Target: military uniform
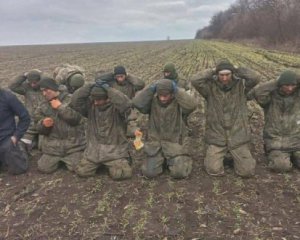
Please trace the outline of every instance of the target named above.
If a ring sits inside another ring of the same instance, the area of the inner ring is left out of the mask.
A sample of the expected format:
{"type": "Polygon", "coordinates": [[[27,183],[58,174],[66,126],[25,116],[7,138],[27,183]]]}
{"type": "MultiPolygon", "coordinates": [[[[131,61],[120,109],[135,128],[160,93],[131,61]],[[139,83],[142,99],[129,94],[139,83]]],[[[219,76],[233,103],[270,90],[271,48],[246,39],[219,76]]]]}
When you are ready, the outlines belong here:
{"type": "Polygon", "coordinates": [[[263,137],[269,162],[269,168],[278,172],[284,172],[292,170],[293,162],[296,167],[300,168],[300,90],[298,86],[293,94],[287,96],[283,94],[280,89],[280,85],[282,85],[282,80],[285,76],[286,84],[291,84],[298,85],[296,74],[290,71],[284,71],[279,78],[279,79],[267,82],[256,87],[252,93],[260,106],[264,109],[265,119],[265,123],[263,137]]]}
{"type": "Polygon", "coordinates": [[[128,148],[128,144],[125,133],[126,126],[125,119],[127,111],[130,109],[130,101],[128,97],[116,89],[109,87],[105,90],[101,87],[94,86],[93,84],[87,84],[75,92],[72,97],[72,106],[75,109],[87,118],[87,147],[76,171],[78,175],[83,177],[95,175],[98,167],[104,165],[108,167],[109,173],[113,179],[118,180],[129,178],[132,176],[132,170],[128,161],[129,157],[128,148]],[[109,102],[103,106],[97,106],[93,103],[93,99],[98,97],[98,92],[103,95],[107,94],[109,102]]]}
{"type": "Polygon", "coordinates": [[[53,75],[54,80],[59,84],[61,85],[60,88],[61,92],[63,89],[72,94],[75,90],[84,85],[84,81],[85,75],[84,69],[76,65],[64,64],[62,64],[62,65],[55,68],[53,75]],[[65,87],[66,89],[63,88],[65,87]]]}
{"type": "Polygon", "coordinates": [[[218,80],[217,72],[214,70],[206,70],[193,77],[192,84],[201,95],[206,99],[207,105],[206,119],[205,142],[208,145],[204,162],[205,169],[209,175],[224,175],[224,170],[223,161],[226,154],[229,150],[233,158],[235,171],[238,175],[247,177],[254,174],[256,162],[253,158],[249,150],[250,132],[248,121],[247,98],[247,94],[258,82],[258,76],[255,72],[245,68],[239,68],[235,71],[231,63],[233,75],[231,83],[224,85],[218,80]]]}
{"type": "Polygon", "coordinates": [[[24,135],[22,139],[25,143],[31,144],[32,141],[38,141],[38,132],[37,132],[35,124],[33,120],[33,116],[34,112],[39,104],[44,101],[44,98],[41,91],[39,87],[37,88],[32,88],[29,81],[39,81],[41,72],[37,70],[34,70],[29,72],[26,76],[24,74],[17,77],[9,86],[10,90],[16,93],[24,96],[25,100],[25,106],[27,109],[31,117],[31,122],[29,127],[27,131],[24,135]]]}
{"type": "Polygon", "coordinates": [[[186,90],[186,91],[190,90],[190,88],[187,80],[179,76],[177,72],[174,64],[172,63],[167,63],[164,67],[163,71],[164,73],[167,72],[171,74],[168,76],[164,76],[164,78],[169,79],[176,82],[177,86],[186,90]]]}
{"type": "Polygon", "coordinates": [[[37,126],[38,133],[44,136],[42,141],[41,150],[43,154],[38,161],[38,169],[45,173],[50,173],[56,171],[60,162],[64,162],[70,171],[74,171],[78,163],[82,157],[82,154],[86,146],[86,142],[84,124],[82,116],[80,114],[70,107],[71,95],[65,92],[60,92],[57,98],[62,104],[57,109],[53,109],[48,101],[45,101],[40,104],[36,110],[34,115],[37,126]],[[43,122],[45,118],[49,118],[53,119],[54,125],[46,128],[43,122]]]}
{"type": "Polygon", "coordinates": [[[133,99],[133,106],[138,109],[142,113],[149,114],[149,123],[148,134],[144,149],[147,155],[147,159],[143,162],[142,171],[145,176],[151,178],[163,173],[163,165],[165,161],[169,168],[171,176],[175,178],[183,178],[188,176],[192,169],[192,160],[190,157],[186,144],[187,128],[184,119],[187,116],[196,108],[193,98],[186,93],[182,88],[176,88],[176,92],[172,87],[172,82],[166,79],[157,81],[157,88],[165,85],[168,90],[173,91],[174,98],[167,106],[163,106],[158,99],[156,92],[151,85],[147,87],[133,99]]]}

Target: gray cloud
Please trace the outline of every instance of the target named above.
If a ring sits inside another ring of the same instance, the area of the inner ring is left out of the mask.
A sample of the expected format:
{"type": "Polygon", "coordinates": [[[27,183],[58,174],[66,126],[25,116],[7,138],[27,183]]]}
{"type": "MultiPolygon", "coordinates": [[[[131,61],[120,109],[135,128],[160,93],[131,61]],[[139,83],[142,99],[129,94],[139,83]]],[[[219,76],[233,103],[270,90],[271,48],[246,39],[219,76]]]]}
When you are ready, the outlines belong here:
{"type": "Polygon", "coordinates": [[[135,0],[87,0],[83,1],[79,0],[30,0],[24,1],[20,0],[0,1],[0,45],[25,44],[48,43],[91,42],[126,41],[157,40],[165,39],[168,35],[173,39],[178,39],[193,38],[195,34],[196,30],[208,24],[212,15],[220,10],[224,10],[230,6],[236,0],[217,0],[213,2],[204,0],[147,0],[143,1],[135,0]]]}

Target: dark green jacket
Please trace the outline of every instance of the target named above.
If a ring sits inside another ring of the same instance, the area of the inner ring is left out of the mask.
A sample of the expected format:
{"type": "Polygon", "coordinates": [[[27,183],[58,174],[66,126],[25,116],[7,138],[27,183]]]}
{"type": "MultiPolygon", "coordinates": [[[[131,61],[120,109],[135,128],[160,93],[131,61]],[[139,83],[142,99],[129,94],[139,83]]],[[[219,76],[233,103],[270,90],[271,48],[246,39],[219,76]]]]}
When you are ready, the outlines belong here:
{"type": "Polygon", "coordinates": [[[255,98],[260,106],[264,109],[265,119],[265,123],[263,136],[266,147],[268,151],[273,150],[280,150],[289,152],[296,151],[300,151],[300,90],[298,87],[295,93],[290,96],[284,96],[279,92],[279,88],[277,84],[277,80],[273,80],[262,84],[254,88],[254,94],[255,98]]]}
{"type": "Polygon", "coordinates": [[[93,86],[92,84],[87,84],[74,92],[72,99],[72,107],[87,118],[87,123],[88,127],[87,132],[87,147],[85,153],[86,158],[91,161],[98,163],[128,157],[128,142],[126,138],[126,126],[125,117],[131,105],[129,98],[121,92],[113,88],[108,88],[107,92],[110,103],[102,107],[95,106],[90,98],[90,93],[93,86]]]}
{"type": "Polygon", "coordinates": [[[58,156],[65,156],[72,153],[84,150],[86,146],[86,142],[84,124],[83,118],[80,114],[70,107],[71,95],[64,92],[59,94],[58,98],[63,104],[57,109],[53,109],[48,101],[44,101],[39,105],[34,114],[34,118],[37,125],[37,130],[40,134],[44,135],[42,143],[42,152],[46,154],[58,156]],[[51,117],[54,121],[54,126],[49,128],[43,126],[42,122],[45,117],[51,117]]]}
{"type": "Polygon", "coordinates": [[[207,70],[200,73],[192,78],[192,84],[201,95],[206,99],[207,103],[206,122],[205,139],[206,143],[218,146],[226,146],[230,149],[233,149],[250,141],[250,131],[248,121],[247,94],[258,82],[259,76],[254,72],[245,68],[239,68],[236,75],[233,75],[232,83],[226,87],[222,86],[213,70],[207,70]]]}
{"type": "Polygon", "coordinates": [[[149,124],[147,140],[145,146],[145,150],[148,155],[155,155],[161,148],[166,158],[174,157],[180,155],[188,155],[188,151],[183,144],[187,135],[187,127],[184,119],[192,112],[196,109],[196,104],[193,98],[181,88],[175,93],[173,101],[166,107],[160,104],[156,94],[153,93],[150,86],[148,86],[133,99],[133,106],[138,109],[142,113],[149,114],[149,124]]]}

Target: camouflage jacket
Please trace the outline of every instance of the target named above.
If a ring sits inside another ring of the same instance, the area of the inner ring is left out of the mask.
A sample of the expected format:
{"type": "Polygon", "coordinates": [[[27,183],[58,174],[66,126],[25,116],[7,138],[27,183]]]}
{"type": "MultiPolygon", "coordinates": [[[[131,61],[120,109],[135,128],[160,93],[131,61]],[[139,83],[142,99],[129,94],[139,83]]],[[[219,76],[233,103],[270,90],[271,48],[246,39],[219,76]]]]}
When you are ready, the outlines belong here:
{"type": "Polygon", "coordinates": [[[192,78],[192,84],[201,95],[205,98],[207,103],[205,139],[206,143],[218,146],[226,146],[230,149],[233,149],[250,141],[250,132],[248,120],[247,97],[247,93],[258,83],[259,77],[254,71],[244,68],[239,68],[236,75],[233,75],[233,79],[230,85],[226,86],[222,86],[213,70],[207,70],[200,73],[192,78]]]}
{"type": "Polygon", "coordinates": [[[147,140],[145,146],[145,150],[148,155],[154,155],[161,149],[166,157],[168,158],[180,155],[188,155],[187,147],[186,149],[184,143],[186,139],[188,130],[184,119],[192,112],[196,109],[196,104],[191,96],[185,92],[185,90],[179,87],[176,93],[175,92],[173,101],[167,106],[162,106],[159,102],[157,95],[153,93],[150,86],[148,86],[133,99],[133,106],[138,109],[142,113],[149,114],[149,126],[147,140]]]}
{"type": "Polygon", "coordinates": [[[72,97],[72,107],[87,118],[87,123],[88,127],[87,132],[87,146],[85,153],[86,158],[91,161],[97,163],[128,157],[128,143],[126,137],[126,126],[125,117],[131,105],[129,98],[119,91],[113,88],[108,88],[107,92],[110,102],[104,106],[100,107],[95,106],[90,98],[90,92],[94,84],[87,84],[75,92],[72,97]]]}
{"type": "Polygon", "coordinates": [[[277,80],[273,80],[262,84],[254,88],[254,96],[260,106],[264,109],[265,119],[265,123],[263,136],[266,147],[268,151],[273,150],[279,150],[291,152],[300,150],[300,90],[298,87],[295,93],[290,96],[284,96],[280,94],[279,89],[277,85],[277,80]]]}
{"type": "Polygon", "coordinates": [[[124,85],[122,85],[118,84],[115,80],[112,82],[112,87],[120,91],[125,94],[125,95],[131,99],[135,96],[136,92],[139,91],[145,87],[145,85],[144,81],[130,74],[127,74],[126,79],[124,85]]]}
{"type": "Polygon", "coordinates": [[[58,156],[64,156],[74,152],[83,151],[86,146],[86,142],[84,124],[83,118],[80,114],[70,107],[71,95],[64,92],[59,94],[58,98],[63,104],[57,109],[53,109],[48,101],[45,100],[39,105],[34,114],[34,118],[37,125],[37,130],[40,134],[44,135],[41,148],[42,152],[46,154],[58,156]],[[54,121],[54,127],[45,127],[42,123],[43,119],[47,117],[51,117],[54,121]]]}
{"type": "Polygon", "coordinates": [[[23,75],[20,75],[11,83],[9,87],[11,91],[24,96],[25,100],[25,106],[27,109],[31,117],[33,117],[34,112],[39,104],[45,100],[45,99],[40,90],[41,89],[36,90],[32,88],[26,80],[28,79],[23,75]]]}
{"type": "Polygon", "coordinates": [[[68,85],[68,79],[73,75],[78,73],[83,75],[84,76],[85,76],[83,68],[79,67],[79,66],[67,64],[63,64],[63,65],[56,67],[54,71],[53,77],[57,82],[58,83],[64,85],[68,85]]]}

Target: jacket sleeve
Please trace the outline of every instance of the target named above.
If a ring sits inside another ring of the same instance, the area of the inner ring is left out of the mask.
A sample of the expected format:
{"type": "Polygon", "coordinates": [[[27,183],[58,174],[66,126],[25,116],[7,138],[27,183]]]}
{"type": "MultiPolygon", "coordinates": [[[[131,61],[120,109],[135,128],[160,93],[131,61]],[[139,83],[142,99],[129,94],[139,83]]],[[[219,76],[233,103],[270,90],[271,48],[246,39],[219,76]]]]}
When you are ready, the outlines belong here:
{"type": "Polygon", "coordinates": [[[154,97],[154,93],[151,88],[151,85],[148,85],[147,87],[140,92],[134,97],[132,101],[133,107],[135,107],[139,111],[144,114],[149,114],[151,110],[151,106],[153,97],[154,97]]]}
{"type": "Polygon", "coordinates": [[[126,112],[130,109],[132,104],[131,103],[130,99],[124,94],[118,90],[110,87],[106,89],[108,97],[110,100],[113,105],[114,103],[115,108],[119,110],[121,114],[125,113],[126,112]]]}
{"type": "Polygon", "coordinates": [[[63,120],[70,125],[73,126],[79,125],[81,122],[82,118],[81,114],[72,108],[71,107],[71,97],[69,96],[67,96],[64,100],[61,106],[57,109],[58,115],[59,118],[63,120]]]}
{"type": "Polygon", "coordinates": [[[46,118],[42,110],[43,109],[43,105],[47,103],[45,102],[43,102],[38,105],[39,106],[35,109],[34,114],[34,121],[36,124],[36,130],[37,130],[39,134],[44,135],[49,135],[52,129],[52,127],[45,127],[42,122],[43,122],[43,119],[46,118]]]}
{"type": "Polygon", "coordinates": [[[71,107],[85,117],[88,117],[88,112],[90,101],[89,97],[90,95],[91,90],[93,86],[93,84],[87,84],[85,85],[74,92],[71,99],[71,107]]]}
{"type": "Polygon", "coordinates": [[[212,70],[206,70],[204,71],[199,73],[192,77],[191,82],[192,86],[194,86],[197,91],[205,98],[207,98],[209,94],[209,82],[211,82],[213,77],[214,71],[212,70]]]}
{"type": "Polygon", "coordinates": [[[184,115],[188,115],[189,114],[195,110],[197,106],[195,101],[184,89],[180,88],[179,87],[176,93],[175,92],[175,97],[178,103],[182,109],[182,111],[184,115]]]}
{"type": "Polygon", "coordinates": [[[19,140],[20,140],[27,130],[30,124],[30,117],[28,112],[22,103],[18,100],[16,96],[10,93],[8,96],[8,97],[7,101],[10,107],[16,116],[18,116],[19,120],[17,124],[16,129],[14,133],[14,136],[19,140]]]}
{"type": "Polygon", "coordinates": [[[23,75],[18,76],[9,86],[9,89],[14,92],[21,95],[25,95],[26,94],[27,86],[26,88],[27,84],[25,82],[27,78],[23,75]]]}
{"type": "Polygon", "coordinates": [[[143,89],[145,86],[145,82],[141,79],[137,77],[130,74],[127,75],[127,79],[134,87],[135,91],[139,91],[143,89]]]}
{"type": "Polygon", "coordinates": [[[245,80],[245,90],[246,94],[259,83],[260,76],[254,71],[250,69],[243,67],[239,67],[236,72],[237,77],[241,78],[245,80]]]}
{"type": "Polygon", "coordinates": [[[249,93],[250,94],[251,94],[253,98],[255,98],[258,104],[262,107],[264,107],[268,105],[271,99],[271,92],[273,92],[277,87],[277,80],[273,80],[261,84],[252,89],[249,93]]]}

